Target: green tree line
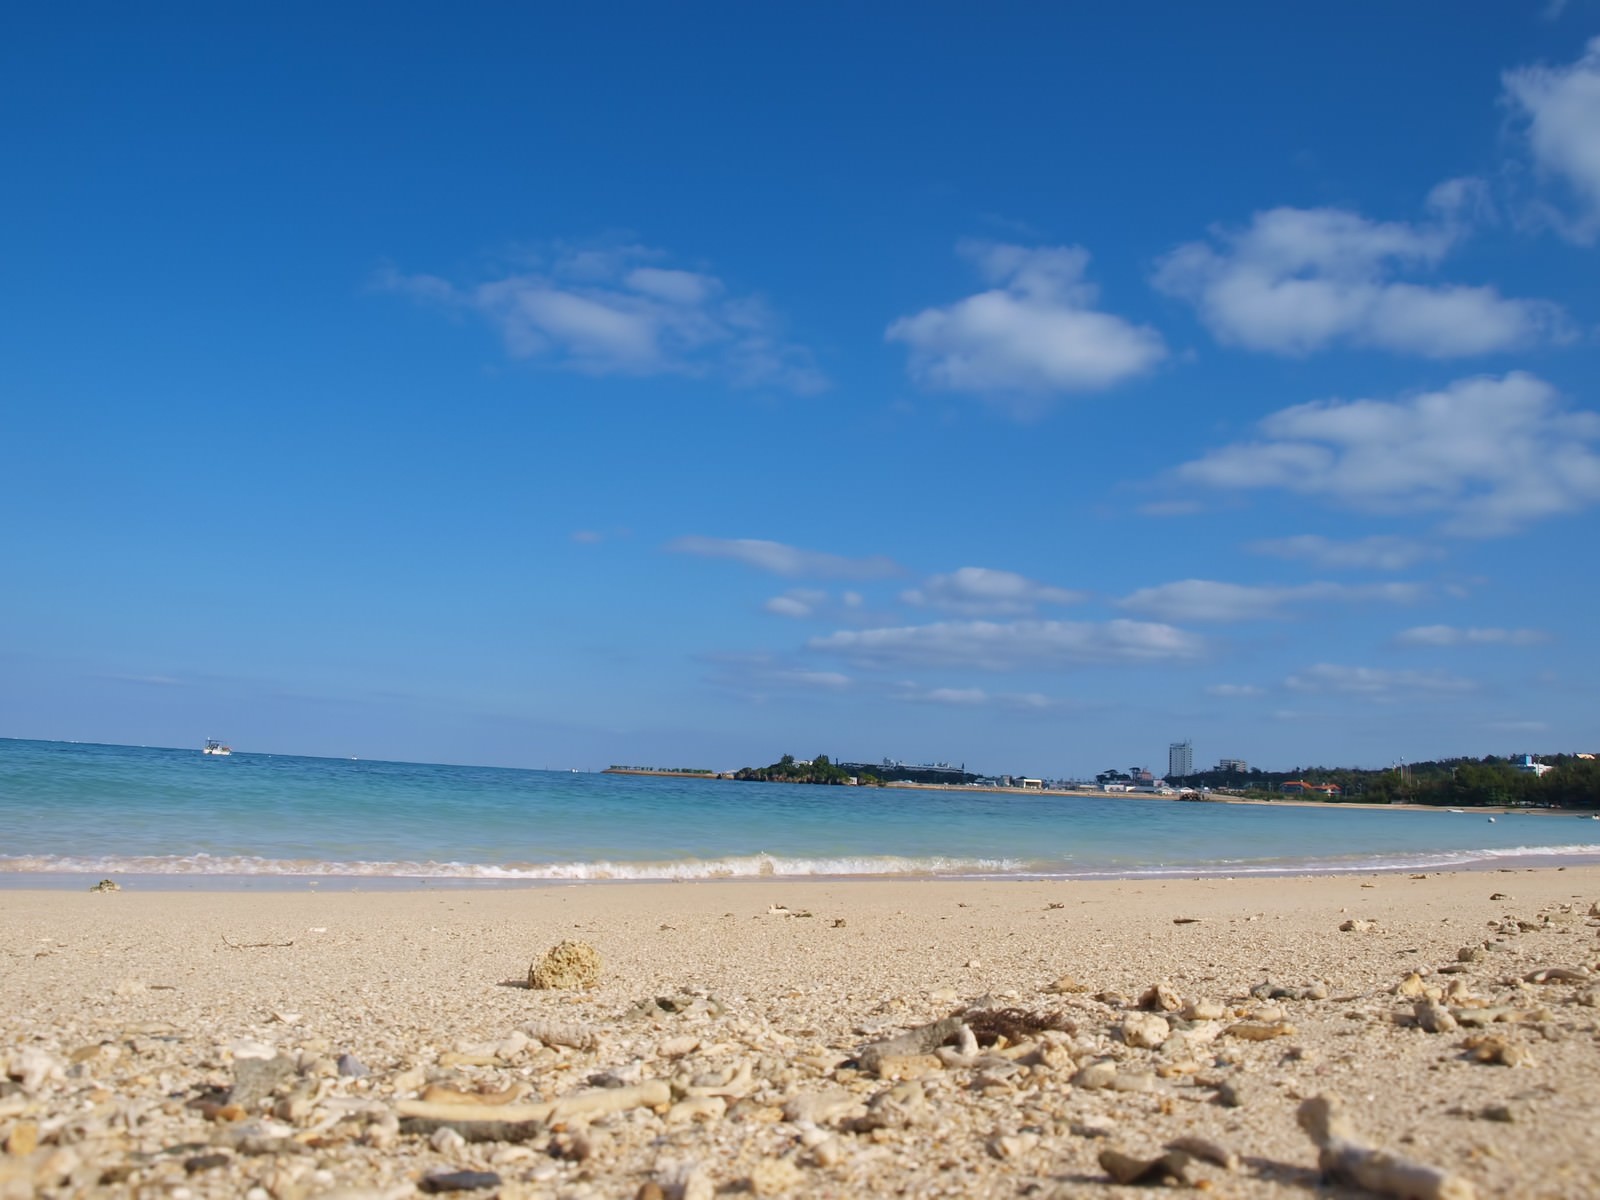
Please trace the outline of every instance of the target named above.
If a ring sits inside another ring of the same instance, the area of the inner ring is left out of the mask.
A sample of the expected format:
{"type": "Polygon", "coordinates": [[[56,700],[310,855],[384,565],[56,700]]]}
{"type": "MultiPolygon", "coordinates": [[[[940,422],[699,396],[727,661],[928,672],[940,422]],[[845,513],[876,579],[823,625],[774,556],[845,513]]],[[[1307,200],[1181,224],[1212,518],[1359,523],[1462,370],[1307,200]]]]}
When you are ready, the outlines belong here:
{"type": "Polygon", "coordinates": [[[1168,781],[1177,786],[1281,794],[1281,784],[1290,780],[1337,785],[1342,791],[1338,799],[1371,803],[1415,803],[1448,807],[1503,805],[1569,808],[1600,808],[1600,761],[1568,755],[1539,756],[1552,769],[1541,776],[1515,769],[1516,759],[1491,755],[1483,758],[1459,758],[1422,762],[1379,770],[1352,768],[1299,767],[1287,772],[1239,771],[1204,771],[1168,781]]]}
{"type": "Polygon", "coordinates": [[[736,772],[734,778],[738,780],[840,785],[848,784],[852,778],[857,778],[862,785],[875,784],[880,781],[871,775],[852,776],[850,772],[832,764],[828,756],[818,755],[808,763],[798,763],[792,754],[785,754],[778,762],[762,768],[746,767],[736,772]]]}

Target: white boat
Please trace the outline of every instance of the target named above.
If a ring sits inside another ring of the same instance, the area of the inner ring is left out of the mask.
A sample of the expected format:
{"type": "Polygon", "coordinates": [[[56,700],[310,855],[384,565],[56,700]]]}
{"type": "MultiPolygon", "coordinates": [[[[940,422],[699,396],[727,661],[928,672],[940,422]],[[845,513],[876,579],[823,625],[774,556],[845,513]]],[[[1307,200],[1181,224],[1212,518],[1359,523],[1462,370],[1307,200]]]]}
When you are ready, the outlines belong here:
{"type": "Polygon", "coordinates": [[[225,745],[214,739],[207,739],[202,750],[203,755],[212,756],[228,756],[232,754],[231,747],[225,745]]]}

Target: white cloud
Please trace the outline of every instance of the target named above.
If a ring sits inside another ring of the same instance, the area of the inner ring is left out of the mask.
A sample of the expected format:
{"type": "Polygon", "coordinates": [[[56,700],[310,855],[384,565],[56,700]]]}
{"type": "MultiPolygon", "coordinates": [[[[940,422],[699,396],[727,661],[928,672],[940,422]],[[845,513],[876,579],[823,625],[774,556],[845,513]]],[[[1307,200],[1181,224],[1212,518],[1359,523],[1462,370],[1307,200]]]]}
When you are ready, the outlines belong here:
{"type": "Polygon", "coordinates": [[[1227,684],[1218,684],[1208,686],[1204,689],[1207,694],[1221,698],[1248,698],[1263,695],[1265,690],[1260,687],[1253,685],[1227,684]]]}
{"type": "Polygon", "coordinates": [[[1178,469],[1179,478],[1205,486],[1241,489],[1278,488],[1376,512],[1442,512],[1445,531],[1468,537],[1506,534],[1534,520],[1579,510],[1600,501],[1600,413],[1565,409],[1552,386],[1531,375],[1515,371],[1502,377],[1484,376],[1460,380],[1440,391],[1423,393],[1398,401],[1315,402],[1280,410],[1260,422],[1263,440],[1227,446],[1178,469]]]}
{"type": "MultiPolygon", "coordinates": [[[[1441,359],[1507,350],[1564,334],[1566,322],[1559,308],[1547,302],[1503,298],[1494,287],[1409,282],[1394,278],[1402,271],[1436,267],[1456,239],[1460,227],[1452,221],[1420,226],[1394,222],[1375,222],[1348,210],[1279,208],[1257,214],[1243,231],[1214,230],[1213,241],[1182,244],[1162,260],[1153,279],[1157,289],[1195,304],[1202,322],[1220,342],[1281,354],[1304,355],[1339,342],[1441,359]]],[[[1450,181],[1453,186],[1435,192],[1436,207],[1458,208],[1468,202],[1464,181],[1450,181]]]]}
{"type": "Polygon", "coordinates": [[[789,619],[857,626],[882,622],[895,618],[881,612],[870,610],[865,606],[865,598],[857,591],[842,591],[836,595],[822,589],[804,588],[792,588],[782,594],[768,598],[762,605],[764,612],[789,619]]]}
{"type": "Polygon", "coordinates": [[[1441,671],[1395,670],[1365,667],[1353,667],[1325,663],[1315,665],[1285,679],[1285,687],[1301,692],[1349,694],[1380,700],[1387,700],[1405,696],[1460,694],[1474,690],[1476,686],[1472,681],[1441,671]]]}
{"type": "Polygon", "coordinates": [[[605,535],[599,531],[591,530],[576,530],[571,535],[571,541],[580,544],[599,544],[605,540],[605,535]]]}
{"type": "Polygon", "coordinates": [[[480,315],[500,333],[508,353],[591,374],[664,375],[721,379],[735,386],[772,387],[810,395],[828,386],[809,349],[784,340],[780,323],[755,296],[730,296],[722,280],[707,274],[655,265],[666,256],[643,246],[628,245],[596,249],[561,248],[538,266],[475,284],[460,285],[436,276],[389,271],[380,276],[381,285],[421,300],[480,315]]]}
{"type": "Polygon", "coordinates": [[[813,616],[821,606],[827,602],[828,594],[824,591],[809,589],[793,589],[782,595],[770,598],[763,605],[764,610],[772,614],[795,619],[805,619],[813,616]]]}
{"type": "Polygon", "coordinates": [[[1328,569],[1351,568],[1356,569],[1403,570],[1423,560],[1442,558],[1442,551],[1435,547],[1397,536],[1379,535],[1344,541],[1309,534],[1253,542],[1246,546],[1248,552],[1288,560],[1306,561],[1328,569]]]}
{"type": "Polygon", "coordinates": [[[1547,205],[1545,213],[1565,236],[1584,244],[1593,243],[1600,232],[1600,36],[1589,41],[1582,56],[1569,66],[1532,66],[1506,72],[1502,79],[1508,99],[1526,123],[1524,132],[1533,161],[1542,174],[1559,180],[1570,192],[1567,214],[1547,205]]]}
{"type": "Polygon", "coordinates": [[[959,248],[977,267],[990,289],[949,304],[895,320],[886,331],[887,340],[904,342],[910,349],[909,369],[914,379],[927,386],[982,394],[1043,395],[1104,389],[1153,368],[1167,353],[1157,331],[1095,309],[1098,289],[1084,280],[1089,254],[1079,246],[1035,247],[970,241],[959,248]]]}
{"type": "Polygon", "coordinates": [[[754,539],[727,539],[698,536],[685,536],[668,543],[665,548],[670,552],[687,554],[698,557],[730,559],[780,576],[831,578],[879,578],[899,574],[900,568],[891,560],[881,555],[855,559],[826,553],[806,550],[773,541],[754,539]]]}
{"type": "Polygon", "coordinates": [[[932,576],[920,587],[902,592],[901,599],[908,604],[937,608],[967,616],[999,615],[1012,616],[1030,613],[1040,604],[1069,604],[1084,600],[1084,594],[1039,583],[1013,572],[977,567],[962,567],[951,573],[932,576]]]}
{"type": "Polygon", "coordinates": [[[1396,635],[1395,642],[1407,645],[1450,647],[1464,645],[1501,645],[1524,646],[1539,644],[1549,640],[1549,635],[1542,631],[1531,629],[1477,628],[1461,628],[1444,625],[1412,627],[1396,635]]]}
{"type": "Polygon", "coordinates": [[[1423,587],[1410,583],[1352,585],[1324,582],[1285,587],[1250,586],[1215,581],[1191,579],[1140,589],[1117,602],[1120,607],[1162,620],[1233,622],[1283,618],[1291,605],[1311,603],[1350,603],[1361,602],[1412,603],[1423,596],[1423,587]]]}
{"type": "Polygon", "coordinates": [[[810,649],[839,656],[864,665],[882,667],[962,667],[998,671],[1094,664],[1168,663],[1198,658],[1206,647],[1199,636],[1164,624],[1119,619],[1106,622],[1014,621],[1004,623],[969,621],[836,632],[807,642],[810,649]]]}

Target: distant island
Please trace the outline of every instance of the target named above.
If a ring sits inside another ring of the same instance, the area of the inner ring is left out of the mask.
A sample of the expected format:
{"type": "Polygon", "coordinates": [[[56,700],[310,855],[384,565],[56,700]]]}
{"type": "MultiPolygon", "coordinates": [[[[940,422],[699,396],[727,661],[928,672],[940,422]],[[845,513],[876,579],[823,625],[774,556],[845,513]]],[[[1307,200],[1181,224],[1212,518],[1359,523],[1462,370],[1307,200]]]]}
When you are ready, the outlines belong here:
{"type": "Polygon", "coordinates": [[[842,766],[833,764],[827,755],[819,755],[810,760],[798,760],[791,754],[784,754],[778,762],[762,768],[746,767],[734,772],[733,779],[744,781],[779,782],[836,785],[880,785],[885,781],[873,775],[854,774],[842,766]]]}
{"type": "Polygon", "coordinates": [[[808,760],[796,759],[792,754],[784,754],[778,762],[765,767],[745,767],[733,773],[731,778],[744,781],[780,782],[834,785],[879,786],[895,783],[951,786],[980,783],[980,777],[965,770],[965,766],[953,766],[947,763],[911,764],[889,759],[875,764],[833,761],[828,755],[818,755],[808,760]]]}

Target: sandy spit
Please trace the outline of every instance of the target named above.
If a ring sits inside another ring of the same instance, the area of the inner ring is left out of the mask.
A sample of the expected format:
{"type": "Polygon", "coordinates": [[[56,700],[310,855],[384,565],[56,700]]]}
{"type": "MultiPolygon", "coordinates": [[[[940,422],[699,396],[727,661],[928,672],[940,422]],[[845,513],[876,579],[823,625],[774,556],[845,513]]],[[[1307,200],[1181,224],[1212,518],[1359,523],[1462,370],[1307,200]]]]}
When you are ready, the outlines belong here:
{"type": "Polygon", "coordinates": [[[517,1197],[910,1196],[1135,1196],[1100,1165],[1107,1148],[1151,1159],[1177,1138],[1202,1137],[1238,1159],[1233,1167],[1193,1159],[1187,1181],[1228,1198],[1372,1194],[1319,1182],[1316,1150],[1295,1121],[1300,1102],[1326,1092],[1344,1097],[1361,1139],[1455,1175],[1476,1196],[1565,1197],[1600,1194],[1600,940],[1600,867],[1444,874],[1101,882],[790,882],[585,885],[518,890],[301,893],[4,891],[0,899],[0,1198],[42,1195],[294,1198],[411,1196],[453,1183],[484,1185],[466,1195],[517,1197]],[[976,1049],[965,1031],[906,1053],[861,1054],[865,1047],[954,1014],[982,1033],[984,1011],[1004,1008],[1053,1019],[976,1049]],[[594,988],[529,990],[528,967],[563,939],[592,945],[602,965],[594,988]],[[496,1101],[497,1125],[461,1120],[464,1092],[496,1101]]]}

